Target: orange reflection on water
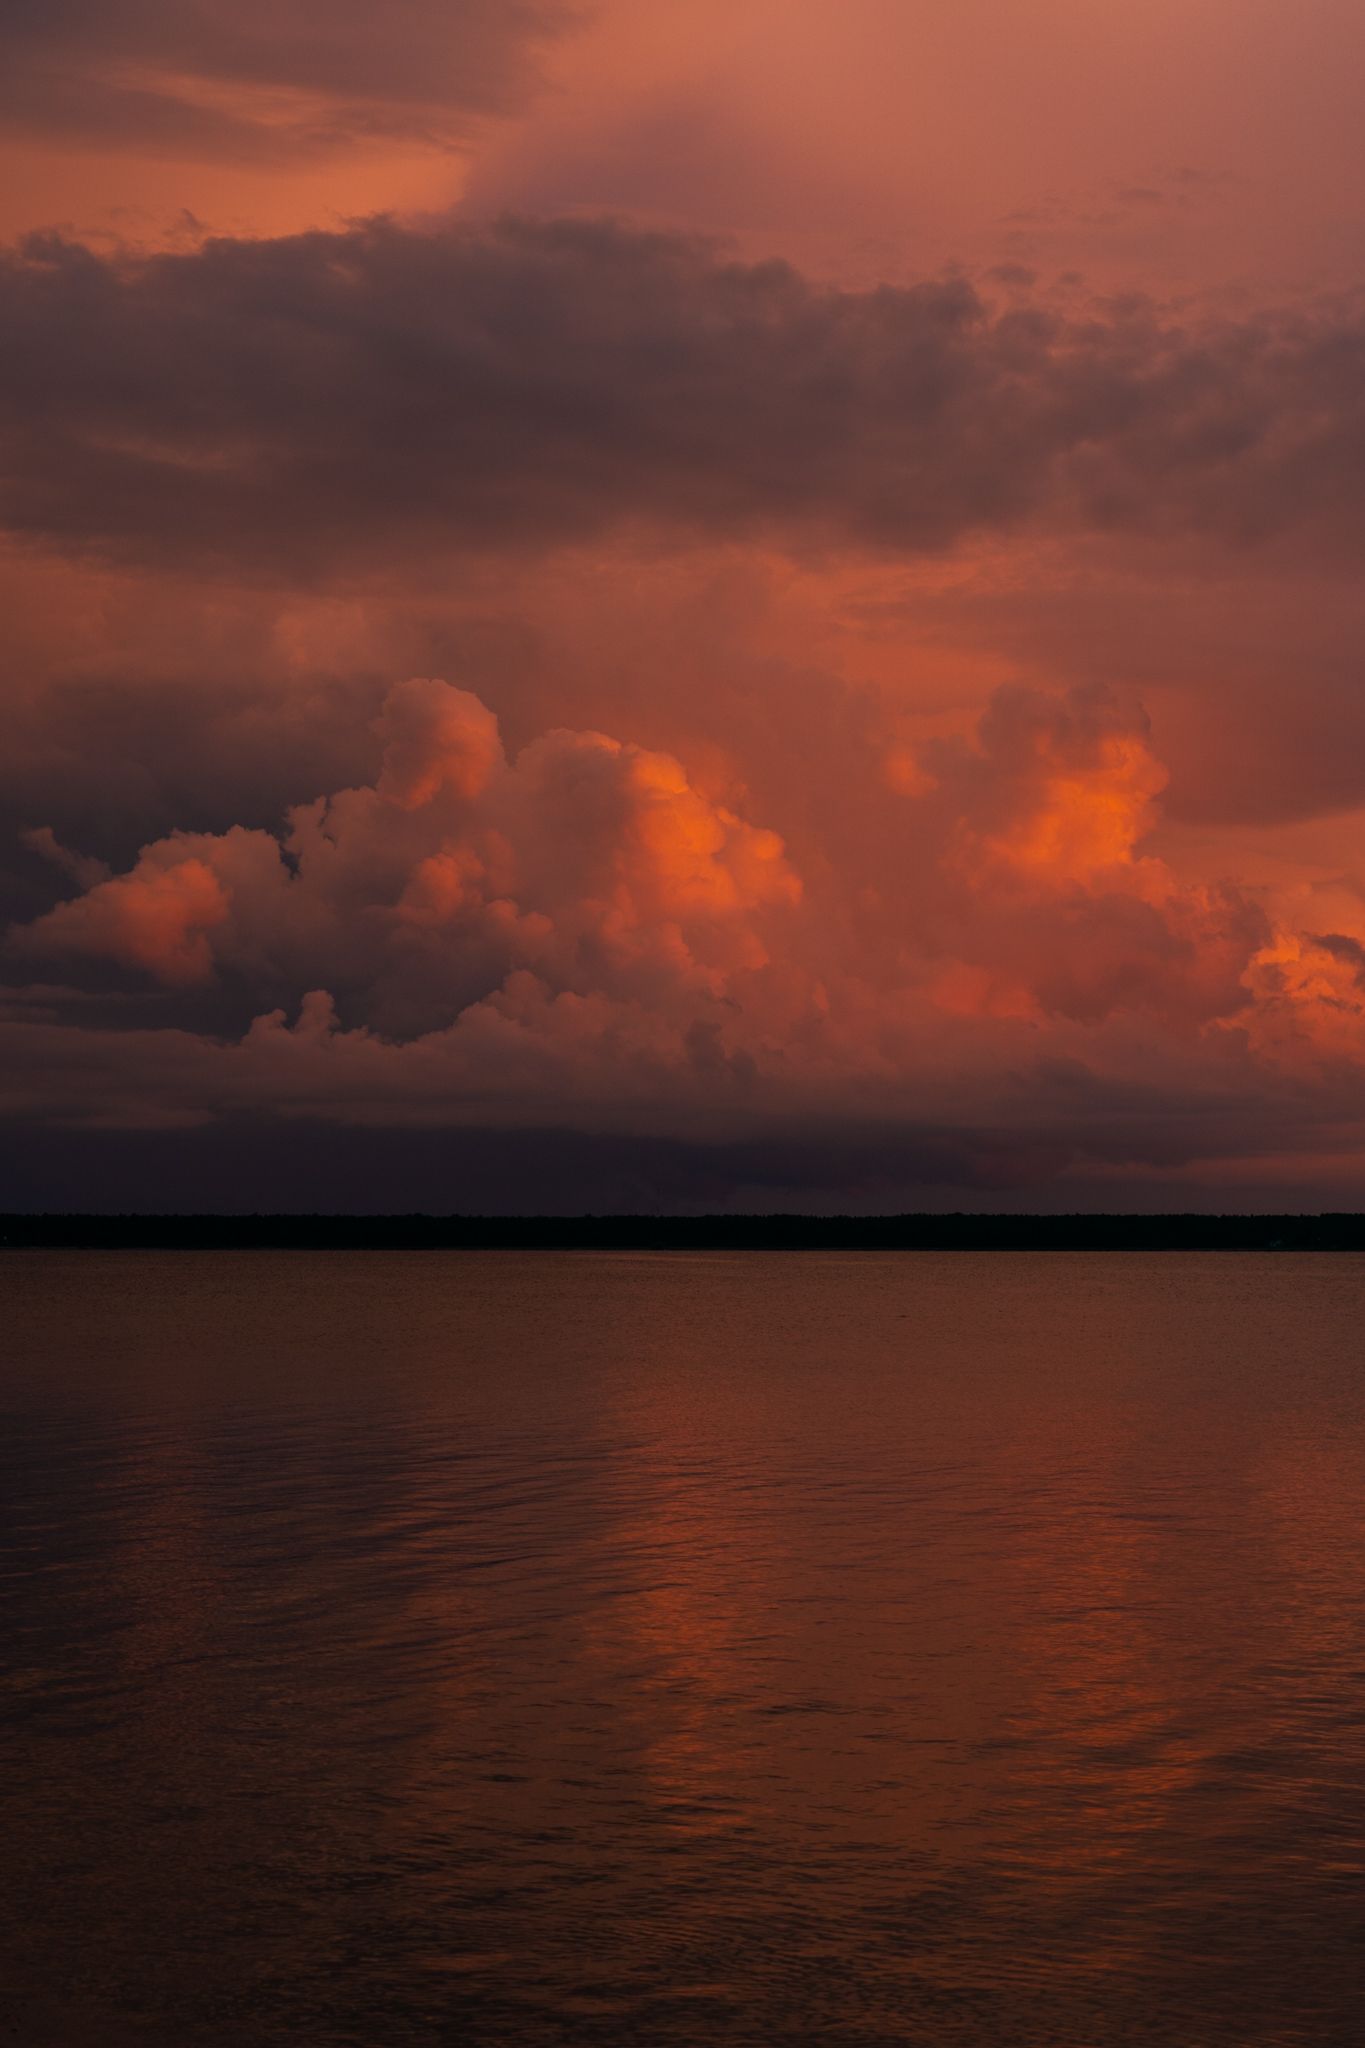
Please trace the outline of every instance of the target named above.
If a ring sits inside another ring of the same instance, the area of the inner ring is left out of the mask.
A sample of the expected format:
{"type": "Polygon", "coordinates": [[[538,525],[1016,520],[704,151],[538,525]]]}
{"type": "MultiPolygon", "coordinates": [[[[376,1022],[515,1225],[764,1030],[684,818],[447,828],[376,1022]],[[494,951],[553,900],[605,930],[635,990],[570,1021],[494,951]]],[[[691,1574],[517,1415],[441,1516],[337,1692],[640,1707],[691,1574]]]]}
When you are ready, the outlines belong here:
{"type": "Polygon", "coordinates": [[[140,1286],[115,1265],[84,1324],[15,1301],[29,1548],[77,1538],[63,1595],[24,1612],[13,1640],[34,1646],[16,1695],[69,1736],[30,1761],[6,1900],[30,1932],[16,1981],[45,1981],[81,1926],[75,1994],[115,2008],[146,1999],[186,2039],[240,1994],[324,2040],[360,2002],[397,2039],[411,2000],[478,2039],[597,2024],[680,2045],[754,2014],[768,2034],[876,2040],[928,2028],[951,2048],[1013,2037],[1110,2041],[1117,2000],[1138,2044],[1340,2038],[1356,1951],[1344,1902],[1361,1865],[1359,1500],[1365,1471],[1353,1261],[1117,1257],[489,1259],[182,1261],[140,1286]]]}

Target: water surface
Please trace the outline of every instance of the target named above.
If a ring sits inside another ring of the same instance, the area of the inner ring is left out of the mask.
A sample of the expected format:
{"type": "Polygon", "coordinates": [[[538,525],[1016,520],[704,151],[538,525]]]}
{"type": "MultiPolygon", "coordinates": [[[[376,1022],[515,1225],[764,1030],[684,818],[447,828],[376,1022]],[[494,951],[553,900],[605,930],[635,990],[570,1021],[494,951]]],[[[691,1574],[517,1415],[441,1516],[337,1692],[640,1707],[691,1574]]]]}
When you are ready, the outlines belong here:
{"type": "Polygon", "coordinates": [[[1365,2039],[1365,1261],[1345,1256],[918,1254],[67,1254],[0,1254],[4,1856],[0,1861],[0,2040],[66,2044],[815,2043],[980,2048],[1321,2048],[1365,2039]]]}

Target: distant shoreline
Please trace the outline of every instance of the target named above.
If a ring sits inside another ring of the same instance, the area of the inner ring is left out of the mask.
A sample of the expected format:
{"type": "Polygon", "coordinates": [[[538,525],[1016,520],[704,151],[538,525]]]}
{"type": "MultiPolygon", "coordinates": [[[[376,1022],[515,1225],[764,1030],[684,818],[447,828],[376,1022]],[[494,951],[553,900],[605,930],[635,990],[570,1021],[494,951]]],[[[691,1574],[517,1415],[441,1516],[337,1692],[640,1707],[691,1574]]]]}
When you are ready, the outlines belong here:
{"type": "Polygon", "coordinates": [[[912,1214],[886,1217],[783,1215],[634,1216],[230,1215],[107,1215],[45,1214],[0,1216],[0,1250],[256,1250],[987,1251],[1365,1251],[1365,1216],[1344,1213],[1311,1215],[1056,1215],[912,1214]]]}

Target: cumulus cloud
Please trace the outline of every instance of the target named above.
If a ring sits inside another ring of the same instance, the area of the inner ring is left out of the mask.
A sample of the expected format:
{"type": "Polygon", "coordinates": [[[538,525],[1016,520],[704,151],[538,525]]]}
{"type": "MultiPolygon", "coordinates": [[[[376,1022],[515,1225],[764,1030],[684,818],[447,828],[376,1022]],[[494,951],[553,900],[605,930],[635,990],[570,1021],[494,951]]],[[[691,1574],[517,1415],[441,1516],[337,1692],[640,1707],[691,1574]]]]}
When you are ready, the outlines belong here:
{"type": "Polygon", "coordinates": [[[212,971],[212,953],[207,934],[228,917],[229,900],[213,869],[204,861],[191,856],[166,862],[146,858],[132,874],[99,882],[77,902],[59,906],[41,923],[35,943],[40,950],[46,944],[143,968],[170,984],[199,982],[212,971]]]}
{"type": "Polygon", "coordinates": [[[598,732],[548,731],[508,758],[491,712],[471,693],[431,678],[395,686],[374,725],[374,780],[294,807],[281,831],[175,832],[9,936],[10,958],[44,974],[41,1011],[15,1000],[6,1024],[5,1114],[30,1122],[173,1129],[250,1116],[398,1128],[565,1129],[802,1158],[813,1186],[822,1149],[894,1184],[897,1142],[931,1180],[1013,1186],[1084,1161],[1156,1168],[1301,1139],[1365,1051],[1357,940],[1273,931],[1263,910],[1232,887],[1190,888],[1144,848],[1164,778],[1140,709],[1102,691],[1000,693],[974,733],[926,745],[916,774],[880,814],[879,890],[824,879],[850,911],[841,946],[830,944],[829,896],[806,890],[779,835],[703,792],[674,758],[598,732]],[[112,970],[171,1005],[157,1028],[68,1016],[62,987],[112,970]],[[247,1029],[205,1028],[204,1004],[220,997],[255,1016],[247,1029]]]}
{"type": "Polygon", "coordinates": [[[1364,530],[1365,321],[1350,308],[1185,327],[1131,304],[1072,321],[1034,304],[995,310],[963,279],[857,293],[818,287],[784,264],[729,263],[703,244],[601,224],[552,222],[418,232],[377,220],[342,233],[211,243],[188,255],[104,256],[54,237],[30,239],[0,265],[1,521],[15,532],[152,560],[234,564],[284,576],[443,551],[557,545],[642,520],[701,534],[767,535],[903,551],[940,548],[967,533],[1041,519],[1136,533],[1196,532],[1239,545],[1298,531],[1355,556],[1364,530]]]}
{"type": "Polygon", "coordinates": [[[1143,849],[1166,778],[1141,708],[1103,689],[1079,688],[1062,697],[1020,687],[998,691],[973,737],[938,742],[921,753],[923,788],[914,806],[940,853],[941,888],[928,925],[934,945],[949,957],[936,986],[948,1008],[1099,1021],[1118,1009],[1138,1009],[1196,1024],[1237,1015],[1249,1001],[1244,976],[1253,957],[1272,935],[1263,911],[1231,885],[1192,887],[1143,849]]]}
{"type": "Polygon", "coordinates": [[[497,723],[492,713],[469,692],[452,689],[437,678],[414,678],[390,691],[377,729],[387,742],[377,793],[407,811],[427,806],[443,789],[472,800],[485,790],[503,757],[497,723]]]}
{"type": "Polygon", "coordinates": [[[610,1001],[668,1014],[729,1000],[732,980],[768,965],[763,918],[801,897],[780,839],[700,795],[676,760],[597,733],[549,732],[508,763],[494,717],[475,696],[435,679],[414,679],[391,690],[376,727],[383,754],[376,782],[295,807],[284,836],[236,826],[224,833],[179,832],[146,846],[131,871],[102,880],[24,929],[15,941],[28,956],[98,959],[143,972],[171,988],[228,979],[296,1001],[315,981],[338,993],[356,1020],[407,1038],[448,1023],[477,999],[497,997],[498,1013],[581,1034],[610,1001]]]}
{"type": "Polygon", "coordinates": [[[64,142],[204,158],[277,160],[396,134],[447,144],[465,135],[472,117],[516,104],[532,76],[535,47],[571,18],[561,0],[390,0],[381,8],[366,0],[61,0],[8,0],[0,13],[0,124],[60,137],[64,142]]]}

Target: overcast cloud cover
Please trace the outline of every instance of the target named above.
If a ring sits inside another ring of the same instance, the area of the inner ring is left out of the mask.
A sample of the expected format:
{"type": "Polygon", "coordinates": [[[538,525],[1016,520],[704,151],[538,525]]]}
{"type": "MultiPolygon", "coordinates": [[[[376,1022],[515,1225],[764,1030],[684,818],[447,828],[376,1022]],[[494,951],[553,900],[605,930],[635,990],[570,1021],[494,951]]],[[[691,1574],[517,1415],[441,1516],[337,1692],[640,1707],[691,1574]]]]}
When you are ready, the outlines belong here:
{"type": "MultiPolygon", "coordinates": [[[[288,182],[331,165],[349,217],[252,224],[163,215],[31,210],[0,258],[0,582],[13,624],[0,666],[10,743],[0,767],[0,1108],[10,1133],[4,1200],[154,1206],[156,1185],[240,1204],[427,1206],[1067,1206],[1361,1201],[1365,984],[1360,558],[1365,527],[1365,301],[1325,257],[1316,279],[1221,275],[1188,289],[1186,217],[1224,177],[1217,164],[1133,168],[1110,235],[1084,212],[1095,146],[1076,126],[1072,261],[1019,261],[1019,223],[978,219],[957,263],[878,262],[848,213],[846,270],[814,251],[801,198],[765,183],[763,248],[748,223],[596,212],[575,185],[569,136],[608,78],[644,124],[656,88],[638,15],[537,6],[116,5],[0,6],[5,124],[47,161],[160,165],[163,182],[273,164],[288,182]],[[450,164],[444,206],[393,211],[384,151],[412,144],[450,164]],[[531,156],[563,194],[525,211],[531,156]],[[1132,218],[1170,218],[1133,252],[1132,218]]],[[[714,24],[716,79],[745,79],[746,51],[714,24]]],[[[769,170],[800,155],[795,131],[763,156],[769,170]]],[[[1081,61],[1058,89],[1079,110],[1081,61]]]]}

